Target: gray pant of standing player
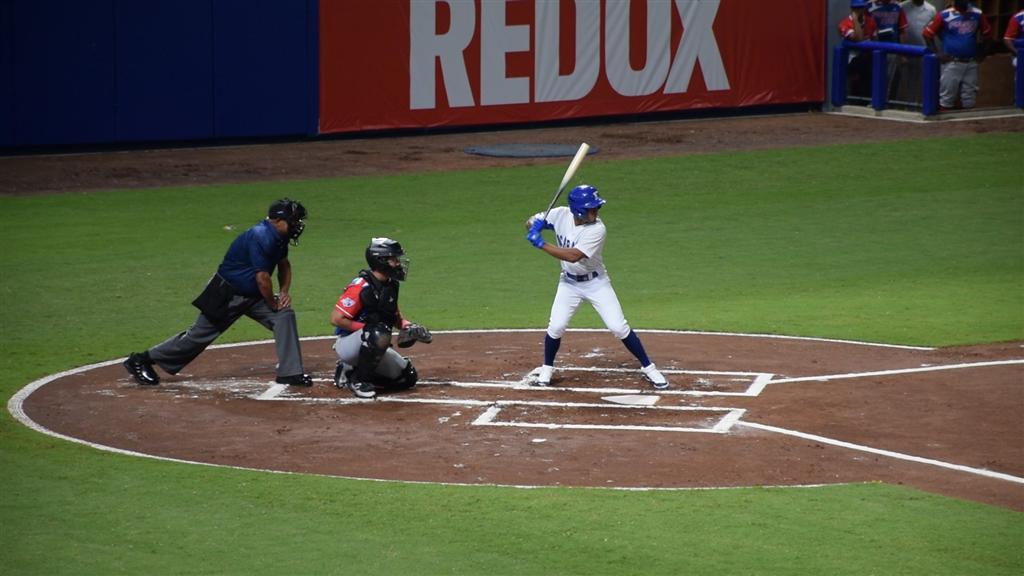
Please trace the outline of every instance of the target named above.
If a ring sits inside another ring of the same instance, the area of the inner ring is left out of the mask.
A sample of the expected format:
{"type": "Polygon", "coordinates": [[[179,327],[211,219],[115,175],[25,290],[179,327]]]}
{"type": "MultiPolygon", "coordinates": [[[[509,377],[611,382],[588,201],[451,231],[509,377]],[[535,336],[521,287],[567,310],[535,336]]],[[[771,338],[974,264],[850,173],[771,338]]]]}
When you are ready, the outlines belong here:
{"type": "Polygon", "coordinates": [[[304,373],[302,363],[295,313],[291,307],[282,310],[274,311],[260,298],[236,296],[229,301],[226,325],[221,330],[201,312],[191,327],[148,350],[150,358],[165,371],[171,374],[176,374],[199,355],[210,344],[239,318],[243,315],[248,316],[273,332],[275,341],[278,361],[277,376],[290,376],[304,373]]]}
{"type": "Polygon", "coordinates": [[[963,109],[975,107],[978,90],[977,72],[978,64],[972,59],[966,61],[955,60],[941,64],[939,100],[942,107],[949,109],[954,107],[958,94],[963,109]]]}

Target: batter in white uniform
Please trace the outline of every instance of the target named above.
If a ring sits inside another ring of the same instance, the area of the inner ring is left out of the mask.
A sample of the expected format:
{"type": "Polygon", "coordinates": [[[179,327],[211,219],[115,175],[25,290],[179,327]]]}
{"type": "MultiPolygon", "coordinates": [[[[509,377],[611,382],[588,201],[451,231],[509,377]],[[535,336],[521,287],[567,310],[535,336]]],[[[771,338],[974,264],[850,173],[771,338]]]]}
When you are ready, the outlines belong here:
{"type": "Polygon", "coordinates": [[[530,374],[536,378],[536,384],[545,386],[551,383],[554,360],[561,343],[561,338],[581,302],[586,301],[590,303],[608,328],[640,362],[642,374],[656,389],[668,388],[668,382],[649,359],[638,336],[628,325],[603,263],[602,253],[607,229],[598,216],[598,211],[606,202],[592,185],[579,185],[568,193],[568,207],[552,208],[545,221],[543,213],[537,213],[527,220],[527,240],[534,246],[561,261],[561,275],[552,308],[545,338],[543,365],[530,374]],[[545,228],[554,230],[556,245],[545,242],[540,231],[545,228]]]}

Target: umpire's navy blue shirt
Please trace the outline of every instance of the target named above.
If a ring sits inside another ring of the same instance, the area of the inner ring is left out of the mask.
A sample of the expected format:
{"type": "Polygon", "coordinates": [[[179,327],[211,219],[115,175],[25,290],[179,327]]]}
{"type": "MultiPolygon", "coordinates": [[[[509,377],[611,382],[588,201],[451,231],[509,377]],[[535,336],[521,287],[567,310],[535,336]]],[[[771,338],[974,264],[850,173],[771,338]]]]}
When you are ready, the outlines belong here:
{"type": "Polygon", "coordinates": [[[288,238],[280,236],[269,220],[263,220],[238,236],[229,247],[223,261],[218,269],[218,274],[234,287],[238,294],[246,296],[261,296],[255,278],[257,272],[262,271],[272,274],[278,262],[288,256],[288,238]]]}

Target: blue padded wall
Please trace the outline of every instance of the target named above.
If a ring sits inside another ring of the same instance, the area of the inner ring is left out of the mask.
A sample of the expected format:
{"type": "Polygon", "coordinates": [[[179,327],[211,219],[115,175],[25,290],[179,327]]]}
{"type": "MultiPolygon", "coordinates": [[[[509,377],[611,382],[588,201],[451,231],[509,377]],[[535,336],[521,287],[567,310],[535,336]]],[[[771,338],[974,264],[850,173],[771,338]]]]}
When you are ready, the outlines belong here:
{"type": "Polygon", "coordinates": [[[112,141],[114,137],[114,78],[115,74],[113,0],[91,0],[87,2],[60,0],[15,0],[13,4],[13,105],[13,138],[16,145],[74,144],[112,141]]]}
{"type": "Polygon", "coordinates": [[[43,146],[316,134],[316,0],[0,0],[0,146],[43,146]]]}
{"type": "Polygon", "coordinates": [[[14,145],[13,103],[13,0],[0,0],[0,148],[14,145]]]}
{"type": "Polygon", "coordinates": [[[214,38],[214,76],[215,132],[218,137],[230,137],[304,133],[308,111],[309,72],[306,35],[308,27],[306,1],[281,2],[277,0],[218,0],[213,4],[214,38]]]}
{"type": "Polygon", "coordinates": [[[210,138],[214,135],[213,102],[213,71],[212,48],[213,28],[211,0],[117,0],[116,8],[117,108],[116,123],[117,139],[123,141],[154,140],[180,140],[210,138]]]}

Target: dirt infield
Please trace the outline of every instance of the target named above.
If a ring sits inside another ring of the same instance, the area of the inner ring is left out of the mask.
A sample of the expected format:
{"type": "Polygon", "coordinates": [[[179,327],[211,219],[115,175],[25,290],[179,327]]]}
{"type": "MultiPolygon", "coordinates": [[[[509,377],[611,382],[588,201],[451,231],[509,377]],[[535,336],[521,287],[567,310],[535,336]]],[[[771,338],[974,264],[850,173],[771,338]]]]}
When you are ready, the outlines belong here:
{"type": "Polygon", "coordinates": [[[329,381],[335,362],[330,339],[307,340],[302,346],[307,365],[320,378],[311,390],[272,385],[275,358],[272,343],[210,349],[183,373],[154,388],[137,387],[118,363],[57,378],[30,394],[23,404],[26,416],[49,430],[100,445],[157,456],[222,465],[378,479],[436,482],[648,488],[823,484],[876,481],[910,485],[928,491],[1024,510],[1024,426],[1012,406],[1024,406],[1024,343],[932,350],[803,339],[661,332],[644,333],[644,342],[673,383],[668,391],[656,393],[642,381],[630,354],[604,331],[574,331],[566,336],[552,388],[540,388],[523,383],[542,344],[542,331],[504,333],[500,342],[471,333],[438,333],[433,344],[408,349],[424,381],[413,390],[383,395],[376,401],[358,400],[329,381]]]}
{"type": "Polygon", "coordinates": [[[1000,131],[1024,133],[1024,117],[994,120],[948,121],[919,124],[811,113],[781,115],[651,122],[627,122],[538,129],[511,129],[498,131],[342,139],[276,144],[54,155],[0,157],[0,195],[19,195],[127,188],[321,178],[402,172],[465,169],[565,162],[562,158],[530,159],[473,156],[462,151],[469,146],[516,143],[577,144],[583,140],[601,149],[592,161],[783,147],[928,138],[1000,131]]]}

